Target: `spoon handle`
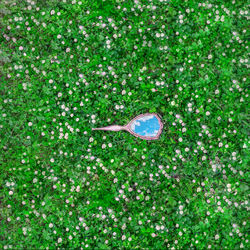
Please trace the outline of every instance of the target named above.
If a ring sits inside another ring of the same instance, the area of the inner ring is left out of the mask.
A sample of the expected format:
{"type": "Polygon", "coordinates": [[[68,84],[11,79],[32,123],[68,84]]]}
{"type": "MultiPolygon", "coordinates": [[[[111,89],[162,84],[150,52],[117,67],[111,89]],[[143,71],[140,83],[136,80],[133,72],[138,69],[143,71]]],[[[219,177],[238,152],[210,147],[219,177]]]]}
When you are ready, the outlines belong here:
{"type": "Polygon", "coordinates": [[[99,130],[112,131],[116,131],[125,130],[125,126],[113,125],[111,126],[104,127],[98,128],[92,128],[92,130],[99,130]]]}

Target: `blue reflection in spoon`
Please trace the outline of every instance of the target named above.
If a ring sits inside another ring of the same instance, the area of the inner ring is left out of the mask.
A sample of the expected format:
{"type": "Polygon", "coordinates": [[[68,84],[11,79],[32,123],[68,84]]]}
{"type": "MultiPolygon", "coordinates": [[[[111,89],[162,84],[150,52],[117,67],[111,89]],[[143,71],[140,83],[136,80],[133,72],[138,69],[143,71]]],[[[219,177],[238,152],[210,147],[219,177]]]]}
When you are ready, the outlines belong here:
{"type": "Polygon", "coordinates": [[[141,136],[147,136],[152,137],[156,136],[160,128],[160,124],[157,118],[153,115],[148,115],[135,120],[131,125],[131,130],[137,134],[141,136]]]}

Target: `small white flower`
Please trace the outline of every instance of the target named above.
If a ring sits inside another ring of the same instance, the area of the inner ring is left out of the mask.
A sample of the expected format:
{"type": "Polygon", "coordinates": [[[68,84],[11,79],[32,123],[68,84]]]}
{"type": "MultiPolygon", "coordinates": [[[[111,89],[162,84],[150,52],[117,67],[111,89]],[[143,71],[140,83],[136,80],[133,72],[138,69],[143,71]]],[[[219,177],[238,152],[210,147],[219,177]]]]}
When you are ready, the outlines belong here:
{"type": "Polygon", "coordinates": [[[32,126],[32,122],[30,122],[29,121],[28,126],[32,126]]]}
{"type": "Polygon", "coordinates": [[[50,162],[52,162],[53,164],[54,160],[53,157],[52,159],[51,157],[50,162]]]}
{"type": "Polygon", "coordinates": [[[62,238],[58,238],[58,243],[61,243],[62,242],[62,238]]]}
{"type": "Polygon", "coordinates": [[[51,224],[50,222],[49,227],[52,228],[53,226],[52,222],[51,224]]]}

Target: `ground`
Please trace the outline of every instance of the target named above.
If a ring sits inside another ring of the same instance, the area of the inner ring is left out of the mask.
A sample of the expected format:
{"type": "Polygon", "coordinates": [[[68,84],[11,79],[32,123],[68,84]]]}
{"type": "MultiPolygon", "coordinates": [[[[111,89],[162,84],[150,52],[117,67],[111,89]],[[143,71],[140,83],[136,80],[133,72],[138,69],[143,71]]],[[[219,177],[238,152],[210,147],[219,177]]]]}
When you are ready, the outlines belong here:
{"type": "Polygon", "coordinates": [[[248,234],[249,229],[248,198],[249,129],[248,100],[248,24],[249,14],[246,0],[228,1],[156,0],[127,1],[121,0],[33,0],[20,1],[4,0],[0,4],[1,35],[0,40],[0,222],[0,247],[6,249],[84,248],[94,249],[129,248],[170,249],[249,249],[248,234]],[[92,131],[92,128],[114,125],[125,125],[138,114],[157,112],[162,118],[164,126],[159,140],[146,141],[136,137],[125,131],[92,131]]]}

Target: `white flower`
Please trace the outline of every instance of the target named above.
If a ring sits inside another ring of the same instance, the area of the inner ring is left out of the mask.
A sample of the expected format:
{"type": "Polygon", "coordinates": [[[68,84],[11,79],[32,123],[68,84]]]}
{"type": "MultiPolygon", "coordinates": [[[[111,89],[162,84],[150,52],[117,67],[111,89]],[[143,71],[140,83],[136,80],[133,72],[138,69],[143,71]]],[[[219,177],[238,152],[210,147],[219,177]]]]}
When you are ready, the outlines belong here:
{"type": "Polygon", "coordinates": [[[32,122],[30,122],[29,121],[28,126],[32,126],[32,122]]]}
{"type": "Polygon", "coordinates": [[[58,243],[61,243],[62,242],[62,238],[58,238],[58,243]]]}
{"type": "Polygon", "coordinates": [[[53,15],[55,14],[55,11],[53,10],[51,10],[50,14],[53,15]]]}
{"type": "Polygon", "coordinates": [[[53,157],[52,159],[51,157],[50,162],[52,162],[53,164],[54,160],[53,157]]]}
{"type": "Polygon", "coordinates": [[[52,228],[53,226],[52,222],[51,224],[50,222],[49,227],[52,228]]]}
{"type": "Polygon", "coordinates": [[[218,238],[219,240],[219,235],[218,234],[216,235],[215,236],[216,241],[218,238]]]}

